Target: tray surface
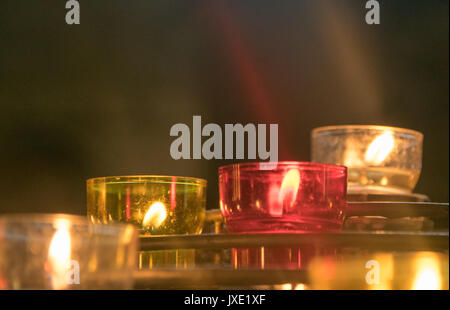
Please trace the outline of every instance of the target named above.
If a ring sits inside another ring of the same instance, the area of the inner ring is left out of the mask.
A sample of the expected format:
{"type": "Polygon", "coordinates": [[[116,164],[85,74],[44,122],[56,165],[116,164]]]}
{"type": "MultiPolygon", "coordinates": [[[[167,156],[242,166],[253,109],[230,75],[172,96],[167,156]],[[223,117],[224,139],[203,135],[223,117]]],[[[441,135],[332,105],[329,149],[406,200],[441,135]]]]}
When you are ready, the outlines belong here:
{"type": "Polygon", "coordinates": [[[270,247],[292,247],[305,245],[351,247],[385,250],[448,250],[449,242],[449,236],[448,231],[436,232],[400,232],[377,231],[373,232],[350,232],[328,233],[304,233],[288,234],[284,233],[276,234],[212,234],[190,235],[157,236],[143,237],[140,238],[140,246],[142,251],[155,250],[182,249],[217,248],[241,248],[267,246],[270,247]]]}

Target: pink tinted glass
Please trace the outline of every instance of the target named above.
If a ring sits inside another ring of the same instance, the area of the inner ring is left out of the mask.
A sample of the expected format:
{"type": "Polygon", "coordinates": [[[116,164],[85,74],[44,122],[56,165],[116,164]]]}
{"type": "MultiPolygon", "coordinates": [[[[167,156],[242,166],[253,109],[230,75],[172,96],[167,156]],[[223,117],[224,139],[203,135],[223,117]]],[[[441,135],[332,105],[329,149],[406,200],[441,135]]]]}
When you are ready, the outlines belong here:
{"type": "Polygon", "coordinates": [[[262,163],[249,163],[224,166],[219,168],[220,210],[226,222],[227,229],[231,232],[262,232],[327,231],[337,230],[341,228],[346,207],[347,175],[347,168],[342,166],[301,162],[278,162],[270,169],[262,163]]]}

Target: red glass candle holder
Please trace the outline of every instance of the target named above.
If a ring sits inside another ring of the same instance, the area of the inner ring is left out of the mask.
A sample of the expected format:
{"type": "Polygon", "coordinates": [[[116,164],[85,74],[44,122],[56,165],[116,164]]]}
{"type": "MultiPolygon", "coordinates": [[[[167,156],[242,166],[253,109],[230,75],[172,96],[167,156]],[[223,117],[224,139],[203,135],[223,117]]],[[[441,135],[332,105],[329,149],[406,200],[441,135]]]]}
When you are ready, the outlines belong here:
{"type": "Polygon", "coordinates": [[[341,230],[347,202],[346,198],[347,184],[347,168],[342,166],[302,162],[277,162],[269,169],[266,163],[249,163],[228,165],[219,168],[220,209],[229,232],[265,232],[269,233],[278,232],[325,231],[341,230]]]}

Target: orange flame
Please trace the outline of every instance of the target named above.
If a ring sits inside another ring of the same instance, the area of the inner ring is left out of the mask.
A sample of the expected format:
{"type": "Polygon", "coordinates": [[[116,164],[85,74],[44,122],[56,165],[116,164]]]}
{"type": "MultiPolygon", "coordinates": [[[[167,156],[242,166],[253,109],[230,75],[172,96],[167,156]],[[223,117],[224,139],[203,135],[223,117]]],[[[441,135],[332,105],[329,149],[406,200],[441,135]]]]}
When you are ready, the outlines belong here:
{"type": "Polygon", "coordinates": [[[156,228],[160,227],[165,220],[167,216],[167,213],[165,205],[161,202],[156,202],[151,205],[149,209],[145,215],[142,223],[144,227],[151,227],[149,226],[156,228]]]}
{"type": "Polygon", "coordinates": [[[279,196],[279,200],[280,204],[285,205],[292,207],[296,199],[300,183],[300,175],[299,171],[295,169],[290,169],[284,177],[282,183],[280,190],[279,196]]]}
{"type": "Polygon", "coordinates": [[[268,192],[268,197],[269,203],[268,210],[271,216],[282,216],[284,209],[289,209],[293,207],[297,197],[298,191],[300,184],[300,172],[296,169],[290,169],[284,176],[280,187],[276,184],[272,184],[268,192]]]}
{"type": "Polygon", "coordinates": [[[54,289],[60,289],[64,288],[67,284],[67,279],[66,277],[68,268],[71,261],[71,239],[69,229],[69,221],[62,220],[55,223],[56,229],[49,248],[48,255],[52,276],[52,283],[54,289]]]}
{"type": "Polygon", "coordinates": [[[393,149],[395,144],[393,136],[391,132],[386,132],[376,137],[369,146],[365,154],[365,161],[370,164],[374,164],[377,165],[381,163],[386,159],[393,149]]]}

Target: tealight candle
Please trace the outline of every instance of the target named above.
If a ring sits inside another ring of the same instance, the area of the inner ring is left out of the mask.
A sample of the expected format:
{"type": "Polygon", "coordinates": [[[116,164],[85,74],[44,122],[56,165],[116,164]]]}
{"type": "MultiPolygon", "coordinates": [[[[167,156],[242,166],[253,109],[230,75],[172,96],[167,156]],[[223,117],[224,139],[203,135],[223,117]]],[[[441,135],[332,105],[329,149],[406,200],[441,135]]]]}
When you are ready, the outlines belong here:
{"type": "Polygon", "coordinates": [[[247,163],[224,166],[219,168],[220,209],[226,223],[227,229],[231,232],[275,232],[318,231],[335,230],[341,228],[346,206],[347,168],[342,166],[299,162],[277,162],[271,169],[267,169],[267,163],[247,163]]]}
{"type": "Polygon", "coordinates": [[[105,223],[118,221],[134,224],[139,230],[141,235],[184,234],[197,234],[201,232],[206,209],[206,180],[187,177],[159,176],[121,176],[117,177],[104,177],[89,179],[87,183],[87,214],[92,221],[105,223]]]}
{"type": "Polygon", "coordinates": [[[367,193],[372,194],[400,194],[411,193],[417,182],[420,174],[422,162],[422,147],[423,135],[419,132],[413,130],[383,126],[357,125],[333,126],[316,128],[312,132],[312,161],[322,163],[343,165],[348,167],[348,190],[349,194],[367,193]]]}
{"type": "Polygon", "coordinates": [[[131,225],[119,224],[99,225],[93,224],[84,217],[71,215],[55,214],[20,214],[0,216],[0,289],[127,289],[132,289],[134,281],[132,275],[136,265],[137,247],[137,230],[131,225]]]}

